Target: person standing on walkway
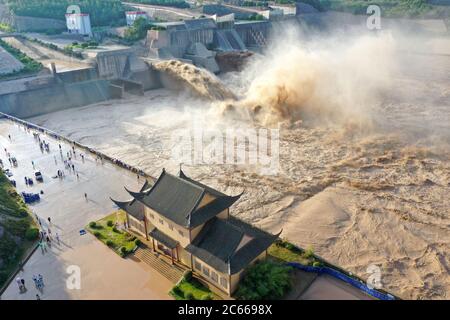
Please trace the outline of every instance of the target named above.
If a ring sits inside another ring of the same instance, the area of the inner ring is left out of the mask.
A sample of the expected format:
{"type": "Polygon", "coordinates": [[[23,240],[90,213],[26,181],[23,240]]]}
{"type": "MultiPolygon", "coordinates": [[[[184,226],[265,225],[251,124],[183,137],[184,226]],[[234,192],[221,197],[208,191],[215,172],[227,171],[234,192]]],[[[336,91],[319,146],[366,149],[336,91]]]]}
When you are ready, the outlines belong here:
{"type": "Polygon", "coordinates": [[[39,294],[36,294],[36,300],[41,300],[39,294]]]}
{"type": "Polygon", "coordinates": [[[42,253],[46,252],[47,250],[46,244],[45,242],[45,238],[43,238],[40,243],[41,243],[42,247],[42,253]]]}
{"type": "Polygon", "coordinates": [[[49,225],[52,225],[51,220],[51,218],[49,216],[48,219],[49,225]]]}
{"type": "Polygon", "coordinates": [[[59,235],[60,234],[56,233],[56,239],[58,243],[59,246],[60,244],[60,240],[59,235]]]}
{"type": "Polygon", "coordinates": [[[87,193],[84,193],[84,196],[87,202],[87,193]]]}
{"type": "Polygon", "coordinates": [[[16,283],[17,283],[19,288],[19,292],[22,292],[22,285],[21,278],[19,277],[16,278],[16,283]]]}
{"type": "Polygon", "coordinates": [[[24,291],[26,291],[25,281],[22,277],[21,280],[20,280],[24,291]]]}
{"type": "Polygon", "coordinates": [[[44,287],[44,282],[43,277],[40,273],[38,276],[38,281],[41,287],[44,287]]]}

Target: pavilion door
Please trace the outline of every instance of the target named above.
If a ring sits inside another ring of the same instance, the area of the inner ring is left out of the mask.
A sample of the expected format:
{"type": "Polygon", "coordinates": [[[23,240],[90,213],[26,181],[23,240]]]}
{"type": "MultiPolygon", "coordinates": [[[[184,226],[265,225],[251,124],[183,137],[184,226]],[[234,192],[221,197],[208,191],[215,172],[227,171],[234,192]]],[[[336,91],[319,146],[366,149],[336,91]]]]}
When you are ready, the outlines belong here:
{"type": "Polygon", "coordinates": [[[162,251],[165,255],[170,256],[172,255],[172,250],[169,248],[158,242],[157,247],[160,251],[162,251]]]}

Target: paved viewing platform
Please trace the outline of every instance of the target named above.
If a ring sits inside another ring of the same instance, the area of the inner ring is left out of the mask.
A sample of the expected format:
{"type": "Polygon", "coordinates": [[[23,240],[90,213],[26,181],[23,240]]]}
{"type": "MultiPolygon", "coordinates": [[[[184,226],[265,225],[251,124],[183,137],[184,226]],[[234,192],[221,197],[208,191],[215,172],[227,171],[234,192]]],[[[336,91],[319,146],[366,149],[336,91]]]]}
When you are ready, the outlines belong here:
{"type": "Polygon", "coordinates": [[[6,119],[0,119],[0,158],[13,174],[11,178],[17,182],[17,192],[43,193],[39,202],[29,205],[32,212],[39,217],[44,229],[50,227],[53,238],[51,247],[44,253],[38,248],[32,255],[18,275],[26,281],[27,292],[21,294],[15,281],[11,282],[0,299],[36,299],[36,293],[43,299],[171,299],[168,293],[173,284],[146,263],[138,260],[133,256],[123,259],[89,233],[81,236],[79,232],[91,221],[95,221],[116,210],[109,197],[120,199],[129,198],[123,186],[136,191],[144,181],[142,177],[138,179],[136,174],[106,161],[101,161],[94,155],[75,147],[75,156],[71,158],[76,171],[65,169],[63,159],[67,161],[67,152],[72,151],[72,144],[61,140],[57,140],[40,132],[40,138],[50,144],[50,152],[40,151],[39,142],[33,137],[34,129],[27,130],[22,126],[6,119]],[[65,282],[71,274],[67,272],[67,268],[74,265],[80,267],[81,275],[81,289],[68,289],[65,282]],[[42,274],[45,286],[42,295],[35,287],[31,277],[36,274],[42,274]],[[34,179],[34,170],[39,170],[43,176],[43,183],[36,182],[31,186],[25,185],[25,176],[34,179]],[[10,167],[4,148],[18,161],[18,167],[10,167]],[[64,170],[65,177],[61,179],[57,177],[57,170],[64,170]],[[55,233],[59,233],[60,245],[55,239],[55,233]],[[51,225],[47,222],[51,217],[51,225]],[[58,145],[61,144],[61,153],[58,145]]]}

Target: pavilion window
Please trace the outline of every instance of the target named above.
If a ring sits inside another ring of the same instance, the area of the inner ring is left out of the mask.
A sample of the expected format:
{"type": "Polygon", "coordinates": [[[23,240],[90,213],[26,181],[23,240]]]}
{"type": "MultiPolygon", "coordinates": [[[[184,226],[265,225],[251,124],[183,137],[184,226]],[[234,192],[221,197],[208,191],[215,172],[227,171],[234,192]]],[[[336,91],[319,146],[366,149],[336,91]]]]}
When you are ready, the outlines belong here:
{"type": "Polygon", "coordinates": [[[211,279],[216,283],[218,283],[218,274],[216,272],[212,271],[211,272],[211,279]]]}
{"type": "Polygon", "coordinates": [[[203,267],[203,274],[209,278],[210,276],[210,271],[208,267],[204,266],[203,267]]]}
{"type": "Polygon", "coordinates": [[[173,231],[173,225],[169,223],[168,225],[169,229],[173,231]]]}
{"type": "Polygon", "coordinates": [[[202,266],[200,262],[196,259],[194,261],[194,267],[197,271],[201,271],[202,270],[202,266]]]}
{"type": "Polygon", "coordinates": [[[159,219],[159,223],[162,225],[164,225],[164,220],[163,219],[159,219]]]}
{"type": "Polygon", "coordinates": [[[220,284],[223,288],[228,289],[228,282],[226,278],[224,277],[220,277],[220,284]]]}
{"type": "Polygon", "coordinates": [[[184,235],[183,231],[179,230],[178,229],[178,234],[179,232],[180,236],[184,237],[184,235]]]}

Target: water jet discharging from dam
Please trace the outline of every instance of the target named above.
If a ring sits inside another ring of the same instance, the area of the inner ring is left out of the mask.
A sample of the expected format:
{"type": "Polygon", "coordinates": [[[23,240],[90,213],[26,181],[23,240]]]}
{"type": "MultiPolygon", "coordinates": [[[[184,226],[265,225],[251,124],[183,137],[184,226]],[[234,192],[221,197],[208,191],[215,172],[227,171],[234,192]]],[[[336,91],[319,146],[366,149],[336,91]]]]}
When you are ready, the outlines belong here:
{"type": "Polygon", "coordinates": [[[159,71],[165,76],[169,76],[185,85],[195,93],[201,97],[213,100],[235,99],[235,96],[217,77],[206,70],[187,63],[176,60],[170,60],[153,63],[152,66],[154,69],[159,71]]]}
{"type": "Polygon", "coordinates": [[[205,70],[183,62],[173,60],[153,63],[153,68],[161,72],[164,76],[168,75],[203,98],[211,99],[212,105],[211,111],[221,115],[254,121],[262,125],[271,125],[283,121],[295,121],[307,118],[319,119],[348,124],[350,122],[365,126],[370,125],[372,109],[379,101],[379,94],[391,86],[390,78],[395,63],[394,42],[389,34],[377,36],[360,36],[341,44],[337,39],[327,41],[329,46],[315,47],[311,44],[307,45],[298,38],[296,33],[288,34],[289,41],[280,42],[269,48],[265,55],[256,55],[252,57],[244,70],[230,81],[226,76],[221,79],[205,70]]]}

